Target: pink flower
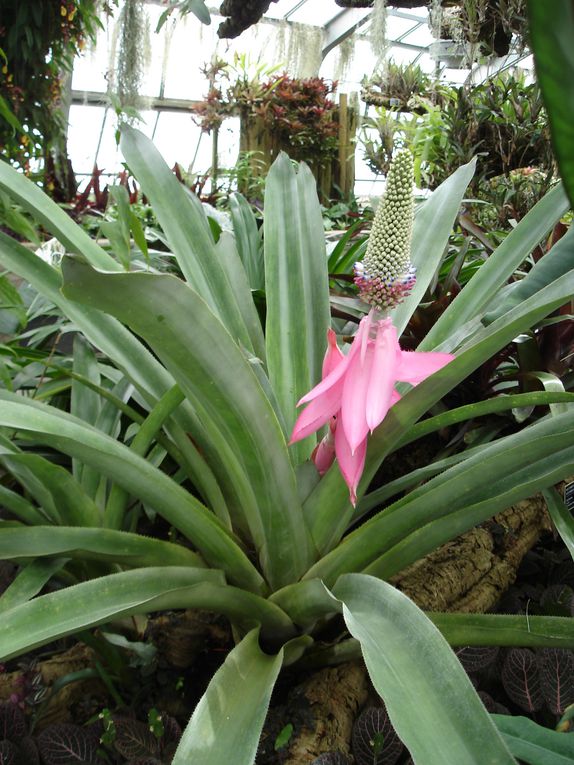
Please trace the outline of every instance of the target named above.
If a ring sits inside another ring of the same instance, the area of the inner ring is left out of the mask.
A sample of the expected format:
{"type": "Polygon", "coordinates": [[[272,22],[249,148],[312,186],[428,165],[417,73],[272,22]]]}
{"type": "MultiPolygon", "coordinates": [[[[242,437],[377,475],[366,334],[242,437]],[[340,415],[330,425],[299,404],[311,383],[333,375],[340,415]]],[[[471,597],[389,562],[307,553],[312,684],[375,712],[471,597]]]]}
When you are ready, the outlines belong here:
{"type": "Polygon", "coordinates": [[[441,353],[402,351],[398,343],[397,332],[390,318],[377,319],[374,308],[361,322],[348,354],[344,355],[337,346],[334,331],[328,330],[328,347],[323,366],[322,381],[301,399],[297,405],[308,404],[296,421],[291,438],[291,443],[301,440],[330,422],[330,432],[314,451],[313,458],[321,475],[326,471],[336,456],[342,474],[349,488],[351,503],[356,504],[356,490],[364,468],[368,434],[380,424],[391,407],[401,398],[394,388],[396,381],[417,384],[441,368],[454,358],[451,354],[441,353]]]}

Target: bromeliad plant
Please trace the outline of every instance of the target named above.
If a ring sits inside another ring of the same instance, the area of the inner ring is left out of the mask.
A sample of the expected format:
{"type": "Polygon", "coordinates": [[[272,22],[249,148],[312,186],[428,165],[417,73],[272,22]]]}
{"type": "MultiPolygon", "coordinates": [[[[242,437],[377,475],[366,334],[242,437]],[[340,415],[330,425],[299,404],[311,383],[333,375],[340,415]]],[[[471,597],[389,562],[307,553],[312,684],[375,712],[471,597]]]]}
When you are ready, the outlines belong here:
{"type": "MultiPolygon", "coordinates": [[[[173,761],[175,765],[252,765],[276,677],[284,664],[325,658],[313,638],[319,625],[341,613],[353,638],[328,650],[328,661],[343,660],[360,647],[374,684],[384,700],[393,725],[417,763],[515,763],[503,734],[499,734],[448,645],[494,644],[574,647],[572,621],[561,618],[425,614],[385,580],[412,562],[514,502],[571,474],[574,463],[572,395],[559,391],[503,396],[417,421],[476,368],[571,298],[574,286],[569,234],[510,292],[503,289],[509,277],[569,206],[558,186],[526,216],[453,301],[406,364],[397,340],[435,273],[474,166],[463,166],[430,197],[415,217],[410,258],[417,282],[405,260],[395,260],[385,303],[374,249],[366,260],[358,282],[374,305],[347,357],[340,354],[331,338],[322,388],[335,391],[329,414],[341,417],[351,460],[366,446],[364,459],[346,483],[344,456],[321,476],[310,458],[319,444],[312,428],[296,431],[296,403],[320,381],[330,320],[327,264],[321,213],[311,172],[280,155],[266,182],[263,265],[246,206],[239,205],[234,218],[236,238],[223,232],[216,244],[199,202],[178,183],[150,142],[136,130],[125,128],[121,144],[127,161],[154,209],[185,279],[149,272],[127,272],[25,178],[0,163],[0,187],[63,243],[69,253],[59,268],[50,266],[9,237],[0,234],[0,262],[54,302],[82,334],[75,351],[71,412],[7,391],[0,391],[0,462],[27,490],[27,497],[3,486],[0,495],[14,518],[0,527],[0,556],[21,562],[21,572],[1,599],[0,657],[7,659],[56,639],[133,614],[179,608],[207,608],[229,617],[238,642],[212,680],[186,728],[173,761]],[[349,530],[365,512],[380,505],[381,489],[365,493],[382,460],[400,446],[448,424],[513,407],[551,404],[553,412],[519,431],[429,470],[430,480],[349,530]],[[165,519],[175,530],[171,542],[137,535],[137,501],[165,519]],[[253,303],[248,274],[259,280],[264,270],[266,298],[265,334],[253,303]],[[46,447],[72,458],[72,473],[24,446],[46,447]],[[117,439],[119,411],[134,419],[128,438],[117,439]],[[394,380],[420,381],[409,390],[394,390],[394,380]],[[62,588],[37,596],[53,576],[62,588]],[[347,432],[346,395],[353,400],[347,432]],[[332,384],[341,372],[350,386],[332,384]],[[349,484],[357,499],[356,510],[349,500],[349,484]],[[414,374],[418,359],[432,359],[414,374]],[[497,318],[486,321],[494,300],[497,318]],[[297,444],[287,445],[295,425],[297,444]]],[[[554,496],[550,510],[560,520],[561,506],[554,496]]]]}

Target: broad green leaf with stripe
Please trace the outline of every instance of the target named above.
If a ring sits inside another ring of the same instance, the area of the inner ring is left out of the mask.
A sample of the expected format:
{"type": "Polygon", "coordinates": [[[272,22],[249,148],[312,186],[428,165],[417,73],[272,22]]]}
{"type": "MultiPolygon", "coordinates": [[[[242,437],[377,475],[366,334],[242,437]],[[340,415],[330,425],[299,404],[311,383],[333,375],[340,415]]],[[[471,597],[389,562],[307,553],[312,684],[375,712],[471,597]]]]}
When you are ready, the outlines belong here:
{"type": "Polygon", "coordinates": [[[77,457],[114,480],[134,496],[147,503],[191,541],[209,564],[225,571],[233,582],[257,592],[265,588],[261,576],[221,522],[196,499],[163,473],[124,445],[58,409],[0,390],[0,424],[32,434],[35,440],[41,441],[66,454],[77,457]]]}
{"type": "Polygon", "coordinates": [[[97,578],[44,595],[5,611],[2,616],[2,630],[0,634],[0,659],[4,660],[61,637],[114,620],[137,614],[176,609],[205,609],[226,615],[240,629],[249,630],[260,625],[271,637],[285,640],[293,636],[294,630],[292,623],[279,607],[258,596],[241,589],[226,585],[223,572],[212,569],[173,566],[137,569],[97,578]]]}
{"type": "Polygon", "coordinates": [[[46,522],[50,518],[19,494],[0,484],[0,504],[11,514],[21,521],[27,524],[41,524],[46,522]]]}
{"type": "MultiPolygon", "coordinates": [[[[184,276],[188,283],[198,292],[224,324],[233,337],[262,358],[264,352],[263,337],[258,317],[249,291],[244,284],[234,283],[226,266],[222,261],[212,237],[202,206],[197,198],[188,193],[169,168],[152,142],[142,132],[125,125],[122,129],[121,148],[131,170],[141,184],[144,192],[149,199],[184,276]]],[[[233,255],[241,265],[236,251],[233,255]]]]}
{"type": "MultiPolygon", "coordinates": [[[[101,400],[95,391],[83,385],[76,379],[72,379],[71,390],[70,413],[90,425],[95,425],[99,416],[101,405],[101,400]]],[[[96,358],[92,349],[83,336],[78,334],[74,337],[73,346],[73,372],[86,378],[96,385],[100,385],[101,381],[96,358]]],[[[82,479],[83,466],[77,460],[73,460],[73,476],[84,486],[82,479]]]]}
{"type": "MultiPolygon", "coordinates": [[[[281,153],[271,168],[266,181],[265,200],[264,233],[266,311],[266,344],[269,378],[283,412],[288,431],[291,431],[297,415],[296,404],[321,378],[322,362],[326,347],[326,335],[330,320],[327,263],[323,225],[315,180],[309,168],[303,162],[296,170],[286,154],[281,153]]],[[[301,462],[309,456],[316,439],[310,438],[291,448],[294,462],[301,462]]]]}
{"type": "MultiPolygon", "coordinates": [[[[141,342],[119,322],[112,317],[65,298],[61,292],[62,280],[60,272],[47,264],[13,239],[0,232],[0,263],[9,270],[25,279],[41,294],[56,305],[83,333],[91,343],[105,353],[132,382],[144,399],[144,404],[151,405],[174,385],[174,379],[141,342]]],[[[201,426],[188,406],[182,405],[177,414],[177,422],[171,420],[166,429],[179,449],[196,486],[214,507],[219,507],[224,503],[210,468],[185,433],[192,431],[196,432],[201,426]]],[[[225,507],[217,511],[220,518],[226,514],[225,507]]]]}
{"type": "Polygon", "coordinates": [[[476,160],[470,162],[462,166],[438,187],[416,212],[413,228],[411,251],[411,260],[416,269],[416,283],[410,295],[390,313],[400,336],[418,305],[421,301],[441,262],[466,189],[475,172],[476,160]]]}
{"type": "Polygon", "coordinates": [[[556,617],[524,615],[448,613],[429,613],[429,617],[452,646],[498,646],[574,648],[574,620],[568,617],[556,617]]]}
{"type": "Polygon", "coordinates": [[[248,202],[241,194],[235,192],[229,196],[230,213],[238,252],[245,270],[251,290],[263,290],[265,286],[264,265],[262,243],[256,219],[252,209],[248,202]]]}
{"type": "Polygon", "coordinates": [[[518,433],[500,439],[437,476],[385,509],[346,537],[340,545],[311,568],[304,578],[322,578],[329,587],[341,573],[365,569],[367,573],[387,578],[432,550],[514,503],[557,481],[574,469],[574,411],[542,420],[518,433]]]}
{"type": "Polygon", "coordinates": [[[546,391],[510,395],[506,394],[499,395],[493,398],[456,408],[426,419],[413,426],[405,435],[397,445],[396,449],[443,428],[488,414],[506,411],[518,407],[552,406],[559,404],[563,406],[574,403],[574,393],[566,393],[560,381],[556,379],[557,385],[555,391],[550,388],[546,391]]]}
{"type": "Polygon", "coordinates": [[[297,579],[309,565],[313,554],[309,535],[304,523],[293,469],[290,462],[284,435],[271,405],[241,349],[202,299],[188,285],[172,276],[139,273],[125,274],[102,274],[71,258],[64,263],[65,294],[111,313],[126,323],[146,340],[173,375],[202,421],[207,438],[198,433],[197,440],[208,456],[208,461],[227,495],[235,500],[234,510],[242,514],[259,555],[263,571],[273,590],[297,579]]]}
{"type": "Polygon", "coordinates": [[[429,765],[442,765],[446,762],[461,765],[517,765],[496,729],[460,663],[439,631],[418,607],[404,595],[390,585],[375,578],[357,574],[351,574],[340,578],[333,592],[342,602],[344,618],[350,633],[359,640],[371,681],[383,699],[392,724],[415,761],[429,765]]]}
{"type": "Polygon", "coordinates": [[[521,280],[510,285],[499,292],[500,300],[492,310],[485,314],[484,321],[489,323],[495,320],[524,300],[530,297],[556,279],[574,268],[574,229],[570,228],[566,234],[553,246],[551,250],[542,257],[521,280]]]}
{"type": "MultiPolygon", "coordinates": [[[[129,447],[133,451],[140,456],[145,457],[161,429],[165,421],[181,403],[185,397],[176,384],[172,389],[165,394],[152,409],[148,417],[144,420],[129,447]]],[[[128,493],[115,484],[109,494],[104,513],[104,527],[115,529],[122,529],[124,517],[129,497],[128,493]]]]}
{"type": "MultiPolygon", "coordinates": [[[[476,614],[426,612],[427,616],[440,631],[451,647],[482,646],[530,647],[535,648],[547,647],[570,649],[574,648],[574,621],[568,617],[546,617],[526,615],[476,614]]],[[[302,668],[323,667],[361,659],[361,650],[359,642],[353,637],[328,646],[317,645],[309,650],[297,666],[302,668]]],[[[292,586],[288,601],[277,603],[282,607],[289,605],[298,597],[297,589],[301,588],[300,598],[302,603],[305,593],[304,582],[299,582],[292,586]]]]}
{"type": "Polygon", "coordinates": [[[3,529],[0,535],[0,560],[17,559],[21,561],[45,557],[60,557],[96,560],[136,567],[161,566],[189,566],[202,569],[206,565],[197,554],[183,546],[161,540],[130,533],[105,529],[39,526],[40,527],[3,529]]]}
{"type": "MultiPolygon", "coordinates": [[[[174,380],[137,338],[112,317],[66,299],[61,293],[62,279],[60,272],[8,236],[0,232],[0,262],[6,268],[26,280],[41,294],[60,308],[64,315],[80,328],[88,340],[107,355],[113,362],[119,366],[141,391],[152,397],[157,397],[173,386],[174,380]]],[[[75,226],[67,215],[61,211],[68,221],[75,226]]],[[[0,167],[0,179],[2,174],[4,163],[0,167]]]]}
{"type": "Polygon", "coordinates": [[[213,677],[205,693],[200,700],[181,739],[173,760],[173,765],[227,765],[232,761],[234,765],[250,765],[254,763],[262,728],[265,720],[273,688],[283,662],[283,649],[277,655],[269,655],[262,652],[258,644],[258,630],[253,630],[228,654],[224,663],[213,677]]]}
{"type": "MultiPolygon", "coordinates": [[[[0,596],[0,614],[25,602],[37,595],[54,574],[64,566],[68,559],[63,558],[55,558],[50,560],[37,560],[29,563],[20,570],[13,581],[0,596]]],[[[2,529],[2,536],[8,529],[2,529]]]]}
{"type": "Polygon", "coordinates": [[[492,718],[512,754],[528,765],[570,765],[574,760],[574,736],[546,728],[525,717],[509,715],[493,714],[492,718]]]}
{"type": "Polygon", "coordinates": [[[449,350],[448,340],[457,329],[486,309],[497,293],[534,248],[568,209],[569,205],[561,183],[546,194],[525,216],[478,270],[464,289],[446,309],[419,346],[418,350],[430,351],[441,345],[441,350],[449,350]]]}
{"type": "MultiPolygon", "coordinates": [[[[36,185],[23,174],[17,171],[6,162],[1,162],[0,167],[0,190],[4,191],[48,231],[62,243],[68,252],[81,254],[96,267],[113,271],[121,271],[121,266],[80,227],[76,224],[68,214],[36,185]]],[[[18,269],[13,271],[18,274],[18,269]]]]}
{"type": "Polygon", "coordinates": [[[571,0],[556,0],[552,4],[550,13],[548,4],[532,0],[528,0],[529,30],[530,42],[534,56],[536,74],[548,115],[553,145],[560,171],[572,205],[574,206],[574,154],[572,148],[574,144],[574,50],[572,43],[574,36],[574,9],[571,0]]]}
{"type": "Polygon", "coordinates": [[[15,451],[11,454],[1,453],[0,462],[36,500],[52,523],[77,526],[101,526],[100,512],[94,502],[84,491],[81,486],[66,469],[39,455],[22,451],[15,451]]]}
{"type": "Polygon", "coordinates": [[[548,511],[552,519],[554,525],[571,555],[574,560],[574,518],[572,514],[566,506],[560,494],[556,489],[551,487],[542,492],[547,505],[548,511]]]}
{"type": "MultiPolygon", "coordinates": [[[[359,486],[359,497],[366,488],[383,460],[396,446],[418,419],[438,401],[477,368],[520,334],[528,329],[564,303],[574,292],[574,270],[565,274],[488,326],[481,329],[457,352],[456,358],[445,367],[408,392],[397,404],[392,407],[382,423],[370,439],[362,481],[359,486]]],[[[305,502],[305,511],[312,520],[311,529],[315,543],[321,552],[331,549],[342,536],[352,517],[352,509],[348,501],[348,490],[336,465],[329,470],[305,502]]]]}

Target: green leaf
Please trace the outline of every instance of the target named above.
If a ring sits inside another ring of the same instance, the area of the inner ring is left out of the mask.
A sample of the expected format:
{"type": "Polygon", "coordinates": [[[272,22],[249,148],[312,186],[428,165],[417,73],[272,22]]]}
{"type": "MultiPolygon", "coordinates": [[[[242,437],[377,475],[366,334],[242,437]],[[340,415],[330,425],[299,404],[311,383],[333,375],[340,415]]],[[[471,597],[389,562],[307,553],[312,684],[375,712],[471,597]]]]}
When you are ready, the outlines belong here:
{"type": "Polygon", "coordinates": [[[474,174],[476,166],[476,158],[469,163],[462,166],[438,187],[416,212],[413,228],[411,251],[411,260],[416,269],[416,284],[410,295],[397,307],[391,312],[391,316],[400,336],[425,293],[440,264],[466,189],[474,174]]]}
{"type": "Polygon", "coordinates": [[[195,498],[166,475],[124,445],[57,409],[0,390],[0,424],[33,434],[35,438],[73,457],[80,459],[114,480],[132,494],[147,503],[190,540],[208,563],[227,572],[231,580],[257,592],[264,588],[261,576],[238,545],[231,537],[228,530],[195,498]]]}
{"type": "MultiPolygon", "coordinates": [[[[105,353],[132,382],[147,404],[152,404],[174,386],[174,380],[144,345],[127,329],[114,318],[64,298],[61,292],[61,274],[11,238],[0,232],[0,262],[9,270],[26,280],[40,293],[56,305],[84,334],[91,343],[105,353]]],[[[176,444],[195,485],[210,501],[222,518],[226,512],[221,506],[223,500],[210,468],[185,433],[198,428],[197,419],[186,404],[177,411],[177,423],[171,420],[165,428],[176,444]]]]}
{"type": "Polygon", "coordinates": [[[14,475],[44,509],[46,516],[54,523],[77,526],[101,526],[101,517],[98,508],[93,501],[83,490],[81,486],[66,469],[36,454],[21,452],[8,454],[3,452],[0,456],[0,463],[14,475]]]}
{"type": "Polygon", "coordinates": [[[529,765],[570,765],[574,760],[574,737],[567,733],[560,733],[541,726],[526,717],[494,714],[491,716],[512,754],[529,765]]]}
{"type": "Polygon", "coordinates": [[[185,283],[171,276],[140,273],[122,274],[101,274],[72,259],[64,261],[65,284],[64,293],[70,297],[98,307],[125,321],[149,344],[173,375],[200,418],[207,435],[194,434],[228,497],[232,497],[235,510],[244,514],[246,523],[259,554],[262,568],[274,589],[297,579],[309,566],[312,556],[310,538],[304,523],[293,470],[289,459],[285,439],[271,405],[240,348],[200,297],[185,283]]]}
{"type": "Polygon", "coordinates": [[[3,529],[0,535],[0,560],[22,560],[57,556],[70,558],[98,560],[125,565],[132,567],[164,566],[191,566],[201,569],[205,564],[197,554],[180,545],[134,534],[106,529],[39,526],[31,528],[21,528],[3,529]]]}
{"type": "Polygon", "coordinates": [[[551,283],[556,279],[574,268],[574,229],[570,228],[566,234],[554,245],[550,251],[537,261],[523,279],[510,285],[499,292],[501,299],[492,310],[485,314],[484,321],[488,323],[492,322],[517,305],[551,283]]]}
{"type": "Polygon", "coordinates": [[[193,13],[199,20],[199,21],[205,25],[211,25],[211,18],[210,13],[205,3],[205,0],[186,0],[180,10],[193,13]]]}
{"type": "MultiPolygon", "coordinates": [[[[142,423],[129,448],[140,456],[145,457],[162,427],[164,423],[178,406],[183,402],[184,395],[176,384],[172,389],[165,394],[152,409],[149,415],[142,423]]],[[[109,528],[121,529],[129,497],[128,493],[115,484],[109,494],[104,514],[104,525],[109,528]]]]}
{"type": "MultiPolygon", "coordinates": [[[[86,387],[77,378],[72,380],[70,408],[70,413],[90,425],[95,425],[99,416],[101,405],[100,398],[94,389],[86,387]]],[[[77,375],[84,377],[94,384],[99,386],[101,382],[97,361],[94,352],[83,336],[78,334],[74,337],[73,346],[73,372],[77,375]]],[[[74,459],[73,464],[73,476],[82,483],[83,465],[74,459]]]]}
{"type": "MultiPolygon", "coordinates": [[[[27,316],[26,307],[20,294],[10,279],[5,274],[0,277],[0,312],[6,312],[10,313],[15,321],[14,331],[25,326],[27,321],[27,316]]],[[[3,331],[2,334],[10,334],[3,331]]]]}
{"type": "MultiPolygon", "coordinates": [[[[322,363],[327,343],[326,336],[330,321],[327,262],[322,218],[316,190],[316,182],[309,168],[303,163],[296,170],[286,154],[281,153],[272,165],[266,180],[264,229],[265,277],[267,307],[266,320],[266,346],[270,381],[282,409],[287,428],[290,433],[297,416],[296,404],[321,378],[322,363]]],[[[313,437],[291,448],[295,462],[300,462],[309,457],[316,439],[313,437]]]]}
{"type": "MultiPolygon", "coordinates": [[[[29,282],[35,289],[58,307],[74,323],[79,327],[89,341],[102,351],[115,363],[119,366],[141,391],[147,392],[147,396],[157,397],[173,386],[173,380],[152,355],[130,332],[112,317],[65,299],[61,292],[62,281],[60,272],[42,261],[41,259],[11,238],[0,232],[0,261],[4,267],[29,282]]],[[[57,208],[72,225],[78,228],[67,215],[57,208]]],[[[2,176],[2,167],[4,163],[0,163],[0,183],[2,176]]],[[[35,185],[31,184],[35,191],[39,191],[35,185]]]]}
{"type": "Polygon", "coordinates": [[[518,267],[568,209],[569,205],[561,183],[545,195],[527,214],[481,266],[464,289],[446,309],[416,350],[430,351],[453,336],[454,332],[476,316],[487,307],[499,290],[513,274],[518,267]]]}
{"type": "Polygon", "coordinates": [[[574,648],[574,619],[567,617],[555,617],[522,615],[490,614],[428,613],[429,617],[452,646],[490,646],[495,645],[511,647],[549,647],[570,649],[574,648]]]}
{"type": "Polygon", "coordinates": [[[17,493],[0,484],[0,503],[6,510],[17,518],[25,523],[30,524],[44,523],[48,518],[44,515],[27,500],[17,493]]]}
{"type": "Polygon", "coordinates": [[[574,393],[568,393],[564,391],[564,387],[561,385],[554,390],[510,395],[502,394],[493,398],[456,408],[426,419],[414,425],[397,445],[397,449],[426,435],[457,423],[467,421],[488,414],[506,411],[519,407],[552,406],[556,404],[568,405],[574,403],[574,393]]]}
{"type": "MultiPolygon", "coordinates": [[[[65,558],[57,558],[50,560],[40,560],[34,561],[23,567],[12,582],[0,596],[0,614],[29,600],[37,594],[52,577],[55,573],[63,567],[67,561],[65,558]]],[[[1,537],[10,529],[2,529],[1,537]]]]}
{"type": "Polygon", "coordinates": [[[304,579],[319,577],[329,586],[341,573],[365,569],[369,573],[386,578],[437,547],[520,500],[553,483],[568,474],[574,467],[574,411],[542,420],[515,434],[500,439],[430,480],[378,514],[347,536],[343,542],[308,571],[304,579]]]}
{"type": "Polygon", "coordinates": [[[555,0],[550,14],[546,4],[532,0],[528,0],[530,42],[534,56],[537,79],[547,111],[554,150],[562,178],[572,205],[574,207],[574,154],[572,148],[574,144],[574,49],[571,42],[574,37],[574,9],[571,0],[555,0]]]}
{"type": "Polygon", "coordinates": [[[158,151],[150,140],[140,132],[128,126],[122,126],[121,148],[130,168],[142,186],[143,191],[149,199],[186,280],[202,297],[235,338],[261,358],[264,358],[264,346],[260,323],[249,290],[232,282],[219,256],[202,207],[198,199],[187,192],[166,164],[158,151]]]}
{"type": "Polygon", "coordinates": [[[282,665],[283,651],[273,656],[262,652],[258,644],[258,632],[254,629],[228,655],[224,663],[216,673],[198,704],[188,725],[183,734],[173,760],[172,765],[226,765],[253,765],[261,733],[274,685],[282,665]]]}
{"type": "Polygon", "coordinates": [[[256,218],[250,205],[241,194],[235,192],[229,196],[230,213],[238,252],[246,272],[251,290],[263,290],[265,286],[264,265],[261,239],[256,218]]]}
{"type": "Polygon", "coordinates": [[[289,639],[294,631],[291,621],[277,606],[244,590],[225,585],[223,572],[211,569],[173,566],[137,569],[97,578],[38,597],[4,612],[0,637],[0,660],[5,660],[64,636],[114,620],[137,614],[176,609],[204,609],[224,614],[240,629],[248,630],[260,625],[275,639],[289,639]]]}
{"type": "Polygon", "coordinates": [[[561,496],[555,488],[548,488],[542,492],[547,505],[548,510],[554,525],[571,555],[574,560],[574,519],[571,513],[566,506],[561,496]]]}
{"type": "MultiPolygon", "coordinates": [[[[63,244],[68,252],[83,254],[94,266],[113,271],[120,270],[119,264],[98,245],[90,237],[83,229],[79,227],[63,209],[46,195],[39,187],[25,176],[14,169],[6,162],[0,162],[0,190],[4,191],[23,208],[31,214],[40,224],[63,244]]],[[[12,269],[15,273],[19,273],[18,268],[12,269]]]]}
{"type": "Polygon", "coordinates": [[[7,102],[4,97],[0,96],[0,117],[4,119],[13,129],[16,132],[23,132],[23,128],[21,124],[15,115],[10,108],[7,102]]]}
{"type": "Polygon", "coordinates": [[[404,595],[390,585],[377,579],[358,574],[351,574],[340,578],[333,592],[343,603],[343,613],[349,632],[359,640],[371,681],[383,699],[392,724],[415,761],[429,765],[458,764],[517,765],[502,740],[460,663],[438,630],[417,606],[404,595]]]}

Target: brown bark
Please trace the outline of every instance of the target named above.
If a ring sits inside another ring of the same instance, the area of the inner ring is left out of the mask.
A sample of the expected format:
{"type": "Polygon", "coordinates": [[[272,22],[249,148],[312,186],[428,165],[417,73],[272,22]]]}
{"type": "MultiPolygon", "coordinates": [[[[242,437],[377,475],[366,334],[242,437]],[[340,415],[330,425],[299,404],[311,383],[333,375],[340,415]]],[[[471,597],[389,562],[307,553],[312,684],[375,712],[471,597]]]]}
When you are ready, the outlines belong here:
{"type": "Polygon", "coordinates": [[[350,743],[353,724],[359,710],[367,701],[369,690],[369,682],[363,663],[352,662],[320,670],[290,692],[285,707],[271,711],[262,739],[258,762],[265,763],[278,762],[274,747],[276,736],[283,727],[290,722],[294,728],[294,733],[285,750],[281,750],[281,765],[306,765],[322,753],[330,751],[340,751],[346,754],[350,753],[350,743]]]}
{"type": "Polygon", "coordinates": [[[482,613],[492,608],[515,579],[517,570],[525,554],[536,543],[542,531],[550,529],[550,523],[542,497],[536,496],[518,503],[481,526],[444,545],[420,561],[410,566],[390,581],[425,610],[482,613]]]}

